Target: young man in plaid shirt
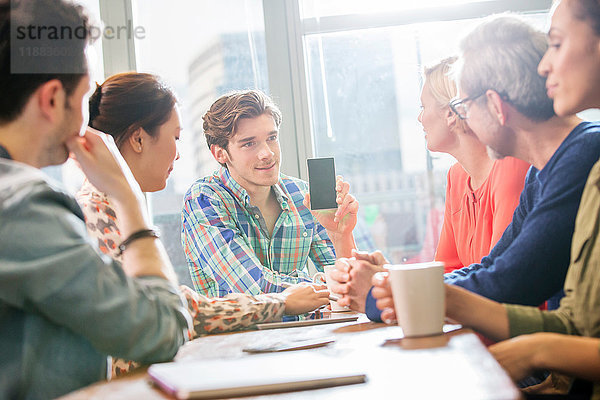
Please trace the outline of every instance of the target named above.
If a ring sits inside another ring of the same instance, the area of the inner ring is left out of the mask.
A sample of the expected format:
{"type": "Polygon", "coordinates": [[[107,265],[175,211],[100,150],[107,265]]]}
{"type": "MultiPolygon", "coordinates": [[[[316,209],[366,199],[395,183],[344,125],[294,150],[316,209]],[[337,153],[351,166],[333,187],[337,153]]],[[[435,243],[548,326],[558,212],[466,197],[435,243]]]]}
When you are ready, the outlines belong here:
{"type": "Polygon", "coordinates": [[[204,133],[211,152],[222,167],[211,176],[200,179],[193,184],[185,196],[182,214],[182,241],[195,289],[200,293],[210,296],[222,296],[232,292],[255,294],[281,291],[289,284],[311,281],[307,267],[308,257],[312,259],[318,269],[335,262],[336,257],[349,257],[355,246],[352,231],[357,222],[358,202],[348,192],[350,186],[339,177],[336,183],[338,210],[312,212],[308,206],[307,183],[279,173],[281,157],[278,135],[282,118],[279,110],[269,97],[257,90],[229,93],[215,101],[204,117],[204,133]]]}

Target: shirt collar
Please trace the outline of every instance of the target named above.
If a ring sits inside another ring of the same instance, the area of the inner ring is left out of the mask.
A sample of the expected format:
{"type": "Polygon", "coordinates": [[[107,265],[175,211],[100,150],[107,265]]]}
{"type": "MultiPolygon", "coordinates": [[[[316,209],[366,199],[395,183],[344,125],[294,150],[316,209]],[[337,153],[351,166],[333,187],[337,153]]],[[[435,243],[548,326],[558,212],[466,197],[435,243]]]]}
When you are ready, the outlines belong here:
{"type": "Polygon", "coordinates": [[[282,210],[289,210],[289,208],[288,204],[290,200],[290,198],[283,184],[281,177],[280,176],[278,183],[272,187],[276,196],[277,200],[281,206],[282,210]]]}
{"type": "Polygon", "coordinates": [[[7,159],[12,160],[12,159],[10,155],[6,149],[2,146],[0,144],[0,158],[4,158],[7,159]]]}
{"type": "MultiPolygon", "coordinates": [[[[229,191],[246,207],[251,207],[250,198],[246,190],[237,182],[233,178],[227,168],[221,167],[215,174],[229,191]]],[[[290,200],[289,194],[286,192],[281,176],[276,184],[272,186],[278,202],[283,210],[288,210],[289,208],[288,204],[290,200]]]]}

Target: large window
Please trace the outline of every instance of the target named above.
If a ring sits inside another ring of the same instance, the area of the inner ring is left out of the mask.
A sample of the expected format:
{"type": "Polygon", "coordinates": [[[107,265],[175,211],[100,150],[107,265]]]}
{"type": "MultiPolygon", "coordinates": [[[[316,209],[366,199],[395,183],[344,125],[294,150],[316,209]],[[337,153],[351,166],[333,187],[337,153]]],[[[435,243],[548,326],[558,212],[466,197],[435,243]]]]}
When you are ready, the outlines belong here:
{"type": "MultiPolygon", "coordinates": [[[[450,5],[455,7],[459,5],[471,6],[477,1],[471,0],[422,0],[418,2],[401,1],[393,0],[372,0],[367,2],[363,0],[301,0],[300,5],[301,13],[303,19],[353,15],[358,16],[367,16],[395,12],[411,10],[424,10],[444,7],[450,5]]],[[[492,1],[494,0],[483,0],[476,3],[483,3],[492,1]]]]}
{"type": "MultiPolygon", "coordinates": [[[[216,97],[232,89],[259,88],[274,94],[284,113],[283,140],[284,172],[305,178],[305,157],[335,155],[337,170],[351,183],[353,192],[362,204],[357,235],[360,249],[381,248],[392,262],[432,260],[442,224],[446,172],[454,161],[450,156],[429,153],[426,149],[422,130],[417,120],[422,68],[456,52],[458,40],[463,32],[484,15],[512,9],[523,13],[542,29],[545,25],[550,1],[536,0],[524,5],[514,1],[453,1],[429,0],[416,3],[380,0],[371,2],[341,0],[287,0],[279,2],[252,0],[205,1],[173,0],[167,8],[160,0],[145,0],[134,3],[135,24],[145,27],[146,37],[136,41],[137,70],[159,74],[174,87],[182,102],[184,130],[180,148],[181,158],[176,164],[173,177],[164,191],[151,196],[155,220],[168,234],[168,246],[174,250],[179,246],[179,217],[182,195],[195,179],[209,174],[218,167],[209,153],[202,134],[202,115],[216,97]],[[270,26],[280,26],[284,31],[265,30],[264,14],[270,26]],[[286,7],[282,15],[272,13],[277,7],[286,7]],[[273,76],[285,77],[283,81],[268,81],[273,76]],[[276,47],[286,37],[286,48],[276,47]],[[280,62],[290,57],[288,67],[280,62]],[[286,170],[292,163],[299,167],[286,170]]],[[[183,264],[182,254],[174,258],[183,264]]]]}
{"type": "MultiPolygon", "coordinates": [[[[420,103],[421,69],[457,53],[459,39],[479,18],[467,18],[474,13],[464,13],[465,17],[452,20],[425,22],[434,18],[447,19],[446,13],[453,11],[451,3],[432,0],[416,3],[380,1],[366,8],[364,2],[351,2],[332,0],[300,0],[300,19],[303,30],[302,35],[313,151],[316,156],[335,156],[337,170],[351,183],[352,191],[360,201],[361,212],[357,237],[368,239],[357,244],[368,251],[373,247],[382,249],[391,262],[432,260],[436,249],[443,218],[446,172],[455,160],[445,154],[432,154],[427,151],[422,129],[417,120],[420,103]],[[397,13],[399,24],[394,24],[391,17],[378,13],[397,13]],[[431,7],[426,12],[416,7],[444,6],[444,13],[431,7]]],[[[526,18],[542,29],[547,19],[546,11],[527,13],[526,18]]],[[[467,1],[455,2],[454,8],[468,9],[467,1]]]]}
{"type": "Polygon", "coordinates": [[[134,3],[136,24],[145,27],[145,38],[136,41],[137,71],[158,74],[176,91],[181,104],[184,127],[179,148],[182,157],[176,162],[172,177],[166,190],[153,196],[155,215],[180,211],[181,203],[166,197],[176,195],[180,197],[195,179],[212,173],[218,166],[208,151],[202,129],[202,116],[217,97],[231,90],[253,88],[269,91],[266,64],[262,2],[258,0],[227,0],[216,2],[208,0],[197,1],[181,0],[170,1],[167,8],[163,0],[142,0],[134,3]]]}
{"type": "MultiPolygon", "coordinates": [[[[168,249],[176,265],[186,265],[180,245],[180,213],[182,196],[193,181],[209,174],[218,167],[207,150],[202,131],[202,115],[219,95],[234,89],[258,88],[272,94],[284,113],[282,148],[284,173],[306,178],[305,159],[312,156],[335,156],[337,170],[351,183],[353,192],[360,201],[359,247],[368,250],[380,247],[393,262],[430,260],[433,256],[442,222],[446,171],[455,160],[446,155],[429,153],[426,149],[422,129],[417,121],[422,68],[456,52],[458,40],[463,32],[486,15],[506,11],[520,12],[540,28],[545,28],[551,0],[455,0],[424,0],[417,2],[386,0],[262,0],[171,0],[166,6],[163,0],[119,0],[126,5],[133,1],[133,24],[144,28],[144,36],[135,40],[135,52],[120,56],[130,57],[138,71],[158,74],[178,93],[185,125],[179,149],[181,155],[166,189],[150,196],[155,222],[162,227],[168,249]]],[[[119,57],[111,46],[104,54],[106,62],[119,57]]],[[[99,15],[98,0],[84,0],[86,4],[99,15]]],[[[118,68],[108,68],[109,73],[119,72],[118,68]]]]}
{"type": "Polygon", "coordinates": [[[180,158],[175,164],[174,170],[165,190],[149,196],[155,224],[161,228],[165,244],[180,277],[187,277],[187,268],[180,242],[180,228],[182,200],[185,192],[196,179],[209,175],[219,167],[207,148],[202,129],[202,116],[217,97],[231,90],[256,88],[269,92],[262,4],[261,0],[223,0],[219,1],[201,0],[171,0],[165,8],[165,0],[141,0],[133,4],[135,24],[144,27],[146,34],[144,38],[136,41],[137,71],[158,74],[173,88],[179,97],[184,127],[178,147],[180,158]]]}

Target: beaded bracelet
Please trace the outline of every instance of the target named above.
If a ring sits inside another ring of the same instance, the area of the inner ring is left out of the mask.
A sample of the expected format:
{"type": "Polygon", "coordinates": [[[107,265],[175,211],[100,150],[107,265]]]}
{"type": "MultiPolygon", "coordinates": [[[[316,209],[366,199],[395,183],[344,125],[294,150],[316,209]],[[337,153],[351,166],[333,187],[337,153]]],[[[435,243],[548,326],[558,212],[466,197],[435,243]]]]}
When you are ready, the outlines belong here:
{"type": "Polygon", "coordinates": [[[159,232],[154,229],[143,229],[133,233],[118,246],[119,250],[118,255],[120,256],[127,248],[131,243],[138,239],[145,238],[159,238],[160,236],[159,232]]]}

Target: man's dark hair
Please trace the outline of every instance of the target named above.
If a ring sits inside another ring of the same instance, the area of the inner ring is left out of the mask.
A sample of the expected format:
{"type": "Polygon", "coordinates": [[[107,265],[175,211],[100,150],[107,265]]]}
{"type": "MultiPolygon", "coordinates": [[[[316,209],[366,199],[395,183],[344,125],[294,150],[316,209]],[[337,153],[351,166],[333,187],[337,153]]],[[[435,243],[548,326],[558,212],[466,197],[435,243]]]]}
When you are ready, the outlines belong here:
{"type": "MultiPolygon", "coordinates": [[[[278,130],[282,121],[282,116],[280,111],[269,96],[257,89],[236,91],[223,95],[212,104],[210,108],[203,116],[204,121],[203,126],[205,137],[209,148],[216,145],[226,150],[228,149],[229,140],[236,134],[239,121],[243,119],[260,117],[263,114],[270,115],[273,119],[278,130]]],[[[221,163],[222,167],[227,165],[221,163]]]]}
{"type": "Polygon", "coordinates": [[[39,87],[50,80],[57,79],[61,82],[67,95],[71,95],[88,70],[85,52],[86,47],[92,41],[90,31],[90,21],[82,6],[62,0],[0,0],[0,124],[11,122],[19,116],[30,97],[39,87]],[[52,34],[61,33],[62,38],[52,34]],[[71,31],[70,37],[64,36],[71,31]]]}

